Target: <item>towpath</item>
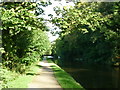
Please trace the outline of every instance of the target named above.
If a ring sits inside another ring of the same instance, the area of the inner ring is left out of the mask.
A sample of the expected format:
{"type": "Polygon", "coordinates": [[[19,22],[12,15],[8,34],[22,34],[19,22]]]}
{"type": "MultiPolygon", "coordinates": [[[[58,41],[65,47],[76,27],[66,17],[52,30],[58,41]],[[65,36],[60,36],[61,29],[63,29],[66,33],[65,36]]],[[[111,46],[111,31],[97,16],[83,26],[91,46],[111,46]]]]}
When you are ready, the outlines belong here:
{"type": "Polygon", "coordinates": [[[42,61],[38,64],[41,66],[42,66],[40,70],[37,75],[36,75],[32,81],[28,86],[30,88],[52,88],[50,89],[55,88],[60,88],[58,89],[62,90],[61,86],[59,84],[56,79],[54,75],[54,73],[51,67],[50,66],[52,65],[45,60],[42,61]]]}

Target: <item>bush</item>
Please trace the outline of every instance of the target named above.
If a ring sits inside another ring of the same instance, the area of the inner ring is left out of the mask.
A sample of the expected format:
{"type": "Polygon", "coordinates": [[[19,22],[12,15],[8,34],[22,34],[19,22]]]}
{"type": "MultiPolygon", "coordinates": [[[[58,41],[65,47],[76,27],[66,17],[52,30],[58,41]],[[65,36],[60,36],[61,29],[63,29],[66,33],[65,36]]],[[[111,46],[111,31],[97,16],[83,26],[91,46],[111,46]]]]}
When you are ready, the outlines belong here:
{"type": "Polygon", "coordinates": [[[16,80],[14,79],[19,75],[17,73],[9,71],[9,70],[2,68],[1,70],[0,68],[0,90],[1,90],[1,88],[6,88],[10,87],[7,83],[10,81],[16,80]]]}

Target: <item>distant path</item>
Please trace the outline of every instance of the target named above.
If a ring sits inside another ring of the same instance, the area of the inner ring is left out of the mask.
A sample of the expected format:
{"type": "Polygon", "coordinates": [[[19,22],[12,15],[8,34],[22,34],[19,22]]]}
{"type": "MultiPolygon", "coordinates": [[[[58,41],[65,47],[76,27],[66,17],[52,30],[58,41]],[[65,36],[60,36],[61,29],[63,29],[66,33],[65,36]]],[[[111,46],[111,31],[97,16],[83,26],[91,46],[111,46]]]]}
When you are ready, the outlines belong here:
{"type": "Polygon", "coordinates": [[[39,71],[37,76],[35,76],[35,77],[31,83],[29,84],[28,88],[61,88],[60,90],[62,90],[62,89],[60,85],[58,83],[55,77],[54,78],[54,74],[50,66],[50,62],[49,64],[46,60],[44,60],[40,62],[39,65],[42,66],[40,72],[39,71]]]}

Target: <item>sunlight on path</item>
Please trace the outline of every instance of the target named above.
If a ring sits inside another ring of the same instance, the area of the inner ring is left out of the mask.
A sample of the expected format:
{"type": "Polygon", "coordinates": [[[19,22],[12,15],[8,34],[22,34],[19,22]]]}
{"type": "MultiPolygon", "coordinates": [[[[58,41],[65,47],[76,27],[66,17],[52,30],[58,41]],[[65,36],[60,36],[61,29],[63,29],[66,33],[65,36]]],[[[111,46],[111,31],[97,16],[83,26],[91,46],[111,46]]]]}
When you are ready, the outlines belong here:
{"type": "Polygon", "coordinates": [[[31,88],[61,88],[60,90],[61,90],[63,89],[61,87],[54,76],[52,69],[51,70],[50,65],[53,65],[51,63],[47,63],[47,61],[45,60],[43,61],[42,61],[38,64],[41,66],[42,66],[40,71],[37,75],[36,77],[35,75],[35,77],[31,83],[30,83],[28,87],[31,88]]]}
{"type": "Polygon", "coordinates": [[[42,60],[39,64],[39,65],[45,67],[43,66],[48,66],[50,68],[51,65],[55,65],[52,63],[48,63],[45,59],[43,62],[42,60]]]}

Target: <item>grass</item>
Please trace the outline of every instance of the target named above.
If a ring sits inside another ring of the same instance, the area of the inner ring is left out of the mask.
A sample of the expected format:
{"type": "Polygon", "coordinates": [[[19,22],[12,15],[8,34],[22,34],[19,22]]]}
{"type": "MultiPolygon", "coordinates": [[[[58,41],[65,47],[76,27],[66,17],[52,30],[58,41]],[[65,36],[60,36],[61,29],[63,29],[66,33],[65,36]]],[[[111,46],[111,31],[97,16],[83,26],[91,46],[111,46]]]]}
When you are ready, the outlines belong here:
{"type": "Polygon", "coordinates": [[[77,88],[81,90],[86,90],[78,83],[66,72],[57,65],[50,60],[48,60],[49,63],[53,63],[52,64],[51,66],[54,72],[55,76],[57,80],[61,86],[63,88],[67,88],[65,89],[71,88],[72,89],[77,88]]]}
{"type": "Polygon", "coordinates": [[[40,68],[40,66],[36,64],[35,64],[31,66],[29,70],[25,71],[27,72],[23,74],[20,74],[16,73],[16,74],[12,72],[9,71],[9,74],[6,76],[9,77],[14,78],[14,80],[9,80],[6,84],[8,89],[9,88],[28,88],[28,84],[31,82],[35,75],[37,75],[37,73],[40,68]]]}

